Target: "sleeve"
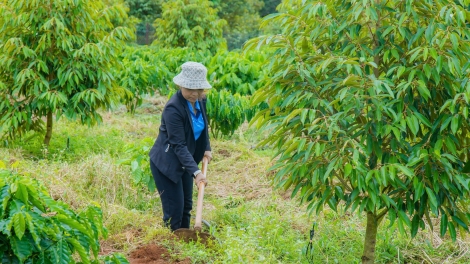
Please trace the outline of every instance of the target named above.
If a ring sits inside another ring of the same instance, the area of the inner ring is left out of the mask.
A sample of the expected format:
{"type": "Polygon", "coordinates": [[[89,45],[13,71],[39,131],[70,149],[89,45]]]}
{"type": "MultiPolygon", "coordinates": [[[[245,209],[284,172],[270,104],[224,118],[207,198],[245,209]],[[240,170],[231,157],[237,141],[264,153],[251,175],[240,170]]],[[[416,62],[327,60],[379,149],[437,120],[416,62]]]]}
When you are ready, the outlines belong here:
{"type": "Polygon", "coordinates": [[[163,117],[166,122],[166,128],[167,130],[169,143],[173,149],[175,154],[184,168],[192,175],[199,169],[197,165],[189,151],[187,147],[187,143],[185,137],[184,122],[184,118],[181,113],[181,112],[177,110],[175,106],[169,104],[163,113],[163,117]]]}

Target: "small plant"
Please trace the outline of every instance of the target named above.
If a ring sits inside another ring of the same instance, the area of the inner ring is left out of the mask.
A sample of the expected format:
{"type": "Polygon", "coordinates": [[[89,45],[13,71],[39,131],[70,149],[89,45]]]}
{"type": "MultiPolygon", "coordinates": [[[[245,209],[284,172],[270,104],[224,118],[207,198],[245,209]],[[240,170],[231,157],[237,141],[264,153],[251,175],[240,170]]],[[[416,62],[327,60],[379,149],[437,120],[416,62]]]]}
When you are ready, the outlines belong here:
{"type": "MultiPolygon", "coordinates": [[[[96,205],[87,207],[79,213],[74,212],[69,205],[51,198],[45,188],[36,180],[2,168],[0,172],[0,198],[1,202],[0,209],[0,259],[2,263],[75,263],[74,254],[79,257],[82,263],[98,263],[98,253],[100,249],[99,238],[107,236],[107,230],[103,227],[102,210],[96,205]]],[[[123,257],[116,255],[107,257],[109,263],[126,263],[123,257]]]]}
{"type": "Polygon", "coordinates": [[[124,149],[124,152],[130,156],[125,159],[120,160],[119,164],[129,165],[131,167],[132,177],[134,184],[138,186],[147,186],[150,192],[155,192],[156,186],[153,177],[150,171],[150,160],[148,154],[153,144],[153,138],[144,138],[140,143],[127,145],[124,149]]]}
{"type": "Polygon", "coordinates": [[[115,254],[112,254],[103,258],[102,261],[103,259],[104,264],[129,264],[129,262],[122,254],[118,253],[113,253],[115,254]]]}

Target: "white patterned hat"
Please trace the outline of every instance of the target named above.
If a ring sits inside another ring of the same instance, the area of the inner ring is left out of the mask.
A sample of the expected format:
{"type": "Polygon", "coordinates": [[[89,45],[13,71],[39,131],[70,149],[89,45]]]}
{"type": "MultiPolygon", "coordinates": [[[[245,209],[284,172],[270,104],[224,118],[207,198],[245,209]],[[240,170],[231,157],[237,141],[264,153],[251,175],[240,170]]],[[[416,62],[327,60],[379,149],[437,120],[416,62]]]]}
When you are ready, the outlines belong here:
{"type": "Polygon", "coordinates": [[[207,69],[203,64],[189,61],[181,65],[182,70],[178,75],[173,78],[173,82],[179,86],[189,89],[208,89],[212,88],[212,87],[207,80],[207,69]]]}

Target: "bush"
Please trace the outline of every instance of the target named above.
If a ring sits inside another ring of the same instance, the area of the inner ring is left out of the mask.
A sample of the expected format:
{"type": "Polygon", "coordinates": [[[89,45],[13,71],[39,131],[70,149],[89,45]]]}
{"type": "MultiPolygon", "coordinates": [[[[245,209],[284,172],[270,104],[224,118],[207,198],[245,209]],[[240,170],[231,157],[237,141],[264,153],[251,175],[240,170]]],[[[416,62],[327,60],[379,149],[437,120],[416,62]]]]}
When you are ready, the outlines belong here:
{"type": "MultiPolygon", "coordinates": [[[[107,231],[103,225],[101,209],[97,205],[90,206],[78,213],[74,212],[68,205],[60,201],[56,201],[50,197],[45,188],[36,180],[2,168],[0,172],[0,199],[2,203],[0,207],[0,259],[2,263],[74,263],[73,254],[77,253],[83,263],[98,263],[98,254],[100,250],[99,238],[107,236],[107,231]]],[[[108,263],[126,263],[127,261],[121,256],[107,256],[108,263]]],[[[2,161],[0,167],[5,167],[2,161]]]]}
{"type": "Polygon", "coordinates": [[[252,94],[262,86],[267,72],[263,70],[262,66],[267,57],[265,53],[257,51],[242,54],[242,53],[234,51],[229,52],[226,51],[218,53],[212,58],[208,67],[210,77],[210,81],[214,89],[209,92],[207,96],[208,97],[207,110],[212,130],[214,136],[225,135],[231,135],[244,121],[249,121],[260,108],[264,108],[265,104],[258,107],[252,107],[250,102],[252,94]]]}

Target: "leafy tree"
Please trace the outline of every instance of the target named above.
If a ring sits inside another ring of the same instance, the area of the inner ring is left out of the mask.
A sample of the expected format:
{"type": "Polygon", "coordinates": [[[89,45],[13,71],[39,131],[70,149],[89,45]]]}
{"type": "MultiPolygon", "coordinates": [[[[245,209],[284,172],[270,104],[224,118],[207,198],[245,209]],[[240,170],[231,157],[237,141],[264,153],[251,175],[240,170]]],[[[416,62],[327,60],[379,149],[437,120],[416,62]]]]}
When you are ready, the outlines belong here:
{"type": "Polygon", "coordinates": [[[115,58],[124,40],[131,39],[132,33],[127,27],[113,27],[112,20],[119,16],[127,15],[119,6],[107,7],[100,1],[83,0],[69,1],[19,1],[1,0],[0,5],[1,28],[0,38],[0,128],[11,137],[20,136],[29,130],[44,131],[44,123],[41,117],[46,117],[46,132],[44,143],[48,145],[52,136],[53,116],[57,118],[63,115],[73,120],[78,119],[84,124],[93,125],[102,120],[96,109],[110,107],[122,97],[132,97],[131,93],[118,86],[112,74],[112,67],[120,66],[115,58]]]}
{"type": "Polygon", "coordinates": [[[161,15],[162,10],[161,7],[163,0],[125,0],[125,1],[129,7],[130,10],[128,15],[136,17],[146,22],[154,21],[157,17],[161,15]]]}
{"type": "Polygon", "coordinates": [[[282,24],[283,34],[263,37],[250,43],[249,48],[257,44],[276,48],[276,52],[268,66],[271,75],[266,86],[256,93],[254,103],[267,101],[270,107],[257,115],[257,126],[272,128],[271,136],[261,144],[276,144],[279,157],[273,169],[277,170],[275,181],[278,187],[293,188],[292,196],[298,195],[311,212],[320,212],[326,206],[334,210],[350,211],[367,214],[367,222],[362,263],[374,263],[377,228],[387,214],[392,225],[395,221],[401,233],[408,227],[413,238],[427,223],[432,228],[435,224],[430,218],[439,217],[441,237],[448,233],[454,241],[458,231],[467,233],[470,219],[469,206],[469,121],[468,117],[470,96],[469,69],[470,54],[469,31],[465,24],[468,13],[458,4],[446,0],[389,1],[317,1],[292,0],[281,3],[282,14],[271,15],[264,23],[282,24]]]}
{"type": "Polygon", "coordinates": [[[155,43],[163,47],[187,47],[193,50],[200,50],[209,52],[214,54],[221,48],[225,47],[225,41],[222,35],[222,31],[225,21],[218,18],[216,12],[211,3],[207,0],[177,0],[164,3],[162,6],[162,18],[155,19],[156,35],[155,43]]]}
{"type": "Polygon", "coordinates": [[[280,4],[282,0],[263,0],[264,4],[263,8],[259,11],[260,16],[263,17],[265,16],[276,12],[276,7],[280,4]]]}
{"type": "Polygon", "coordinates": [[[129,15],[138,18],[140,21],[136,28],[137,30],[137,43],[142,44],[150,44],[153,40],[152,36],[154,35],[155,29],[152,25],[153,21],[159,17],[161,17],[162,9],[162,4],[163,0],[125,0],[125,1],[129,7],[129,15]]]}
{"type": "Polygon", "coordinates": [[[258,13],[264,4],[262,0],[233,0],[231,1],[214,1],[217,9],[219,17],[227,21],[227,23],[224,28],[224,36],[227,41],[227,45],[230,50],[242,47],[243,43],[248,39],[259,36],[260,15],[258,13]]]}

